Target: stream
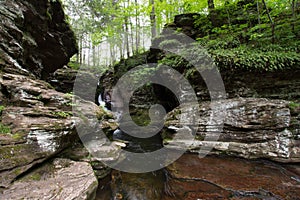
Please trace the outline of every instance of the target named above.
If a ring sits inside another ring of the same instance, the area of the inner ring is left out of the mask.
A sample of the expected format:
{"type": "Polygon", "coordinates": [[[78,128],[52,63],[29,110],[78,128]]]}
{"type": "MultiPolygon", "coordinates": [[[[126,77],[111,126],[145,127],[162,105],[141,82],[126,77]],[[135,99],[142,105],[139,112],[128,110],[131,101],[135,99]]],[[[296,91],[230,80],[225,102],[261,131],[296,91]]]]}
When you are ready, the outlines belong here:
{"type": "MultiPolygon", "coordinates": [[[[164,194],[166,174],[164,169],[162,169],[157,171],[145,173],[131,173],[123,172],[116,170],[112,170],[110,177],[107,177],[99,181],[99,185],[97,193],[96,200],[157,200],[161,199],[163,194],[164,194]]],[[[134,137],[124,132],[118,129],[113,133],[113,141],[126,141],[126,147],[122,149],[127,151],[136,153],[151,152],[162,148],[162,141],[161,137],[159,133],[149,138],[140,138],[134,137]]],[[[132,115],[133,120],[139,125],[144,124],[145,126],[147,120],[140,116],[140,112],[134,112],[132,115]]],[[[108,109],[110,109],[110,105],[108,100],[102,98],[103,94],[100,94],[98,100],[99,105],[104,106],[108,109]]]]}

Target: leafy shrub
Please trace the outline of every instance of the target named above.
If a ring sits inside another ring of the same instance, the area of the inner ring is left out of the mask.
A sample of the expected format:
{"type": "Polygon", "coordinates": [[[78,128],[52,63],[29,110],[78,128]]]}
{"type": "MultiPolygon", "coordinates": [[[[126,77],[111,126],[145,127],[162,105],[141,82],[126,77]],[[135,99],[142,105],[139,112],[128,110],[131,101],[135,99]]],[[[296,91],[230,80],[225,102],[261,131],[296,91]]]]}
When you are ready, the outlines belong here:
{"type": "Polygon", "coordinates": [[[226,68],[241,69],[246,69],[251,71],[255,70],[260,71],[271,71],[299,67],[300,65],[300,56],[298,53],[290,51],[284,52],[286,51],[263,51],[259,49],[252,49],[244,45],[237,48],[231,49],[219,49],[211,51],[212,54],[215,58],[216,64],[220,67],[226,68]]]}

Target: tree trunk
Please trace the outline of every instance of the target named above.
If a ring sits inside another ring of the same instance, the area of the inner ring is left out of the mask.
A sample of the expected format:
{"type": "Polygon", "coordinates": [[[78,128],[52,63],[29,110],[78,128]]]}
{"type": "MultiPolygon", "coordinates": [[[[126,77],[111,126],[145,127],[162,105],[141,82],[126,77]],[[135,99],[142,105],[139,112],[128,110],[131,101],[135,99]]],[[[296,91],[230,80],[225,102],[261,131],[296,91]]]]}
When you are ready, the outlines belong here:
{"type": "Polygon", "coordinates": [[[292,21],[293,19],[292,24],[292,30],[295,35],[296,35],[295,30],[295,22],[296,18],[295,11],[295,2],[296,4],[295,0],[292,0],[292,6],[291,4],[292,14],[292,21]]]}
{"type": "Polygon", "coordinates": [[[215,8],[214,4],[214,0],[208,0],[208,9],[210,10],[214,10],[215,8]]]}
{"type": "Polygon", "coordinates": [[[260,24],[261,26],[260,12],[259,1],[257,0],[257,7],[258,19],[258,23],[259,27],[258,31],[261,32],[260,24]]]}
{"type": "MultiPolygon", "coordinates": [[[[124,20],[124,29],[125,43],[126,55],[128,59],[130,56],[130,51],[129,40],[129,36],[128,17],[129,16],[125,15],[124,20]]],[[[124,1],[124,7],[126,7],[126,3],[124,1]]],[[[129,4],[129,0],[127,2],[128,6],[129,4]]]]}
{"type": "Polygon", "coordinates": [[[125,17],[125,40],[126,50],[126,54],[128,58],[130,57],[130,53],[129,40],[129,34],[128,21],[128,17],[125,17]]]}
{"type": "Polygon", "coordinates": [[[138,8],[138,4],[137,0],[135,0],[135,7],[136,5],[135,14],[135,21],[136,25],[135,30],[135,50],[136,54],[138,54],[139,46],[139,23],[138,8]]]}
{"type": "Polygon", "coordinates": [[[217,24],[216,19],[216,15],[214,11],[215,9],[214,0],[208,0],[208,10],[210,15],[210,19],[213,26],[216,27],[217,24]]]}
{"type": "Polygon", "coordinates": [[[79,64],[81,65],[83,63],[83,59],[82,54],[83,53],[82,50],[83,42],[83,38],[82,37],[84,36],[79,36],[79,54],[78,52],[79,56],[79,64]]]}
{"type": "Polygon", "coordinates": [[[95,47],[96,46],[92,45],[92,54],[93,62],[92,63],[93,67],[96,67],[96,54],[95,47]]]}
{"type": "Polygon", "coordinates": [[[268,8],[266,4],[265,0],[262,0],[264,6],[266,10],[269,20],[271,24],[272,32],[272,43],[275,43],[275,25],[274,21],[273,21],[268,8]]]}
{"type": "Polygon", "coordinates": [[[134,34],[133,36],[134,30],[132,22],[129,23],[130,27],[130,34],[131,46],[131,50],[133,56],[134,53],[134,34]]]}
{"type": "Polygon", "coordinates": [[[156,38],[156,25],[157,27],[156,21],[155,8],[155,4],[154,0],[150,0],[150,4],[152,8],[150,16],[151,28],[151,30],[152,40],[155,36],[156,38]]]}

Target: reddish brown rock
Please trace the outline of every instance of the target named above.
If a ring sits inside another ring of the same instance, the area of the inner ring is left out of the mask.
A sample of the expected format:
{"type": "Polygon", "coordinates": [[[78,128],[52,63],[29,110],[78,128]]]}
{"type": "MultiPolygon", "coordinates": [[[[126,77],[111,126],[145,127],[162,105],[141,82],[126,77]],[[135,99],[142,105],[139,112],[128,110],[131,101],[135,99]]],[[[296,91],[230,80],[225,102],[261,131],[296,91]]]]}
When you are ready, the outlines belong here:
{"type": "Polygon", "coordinates": [[[211,156],[200,159],[197,155],[189,154],[185,154],[178,160],[166,168],[169,172],[167,196],[166,194],[163,200],[179,199],[182,200],[203,199],[207,200],[218,199],[275,199],[296,200],[300,195],[300,184],[299,173],[298,175],[273,162],[260,160],[252,161],[238,158],[222,157],[217,157],[211,156]]]}

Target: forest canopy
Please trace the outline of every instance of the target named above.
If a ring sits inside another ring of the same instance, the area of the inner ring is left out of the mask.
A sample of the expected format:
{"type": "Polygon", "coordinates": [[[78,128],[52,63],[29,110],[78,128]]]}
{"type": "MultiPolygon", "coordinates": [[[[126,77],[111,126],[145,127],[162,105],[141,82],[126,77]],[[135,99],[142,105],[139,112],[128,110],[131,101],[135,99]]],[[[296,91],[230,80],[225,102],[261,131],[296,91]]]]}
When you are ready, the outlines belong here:
{"type": "MultiPolygon", "coordinates": [[[[240,52],[249,47],[241,44],[248,43],[255,47],[260,45],[266,48],[265,44],[276,46],[275,49],[285,48],[284,52],[291,50],[299,54],[298,44],[299,38],[299,7],[300,2],[297,0],[245,0],[241,1],[231,0],[119,0],[62,0],[70,23],[77,37],[79,46],[79,53],[75,59],[77,63],[95,66],[106,66],[114,64],[119,60],[148,50],[152,40],[159,35],[165,25],[173,22],[176,15],[187,13],[198,13],[200,17],[195,20],[195,25],[203,34],[196,38],[200,43],[207,46],[216,53],[228,56],[235,53],[229,52],[223,52],[226,46],[234,45],[238,45],[240,52]]],[[[300,57],[297,55],[291,54],[289,56],[300,57]]]]}

